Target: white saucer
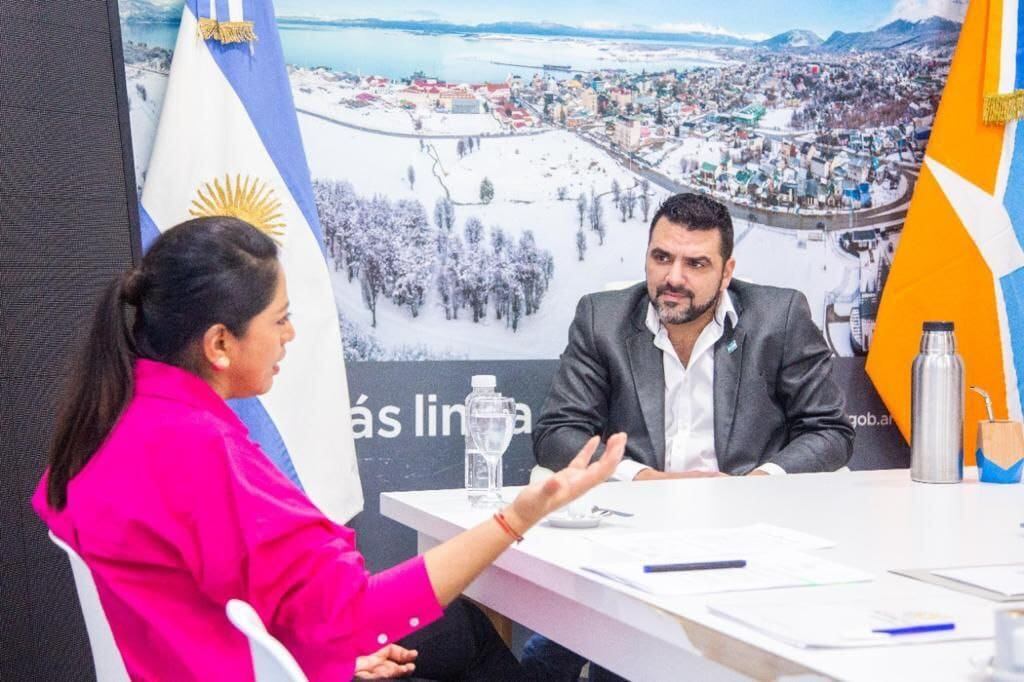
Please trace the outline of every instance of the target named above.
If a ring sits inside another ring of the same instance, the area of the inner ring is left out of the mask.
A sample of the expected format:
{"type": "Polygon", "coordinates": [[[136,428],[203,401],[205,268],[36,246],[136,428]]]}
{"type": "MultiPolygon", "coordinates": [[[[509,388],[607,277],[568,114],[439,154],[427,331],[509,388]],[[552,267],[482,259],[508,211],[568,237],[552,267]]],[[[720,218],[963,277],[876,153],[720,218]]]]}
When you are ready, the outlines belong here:
{"type": "Polygon", "coordinates": [[[552,514],[545,519],[546,523],[551,526],[559,528],[576,529],[581,529],[594,528],[599,526],[603,517],[599,515],[588,515],[576,517],[571,517],[565,514],[552,514]]]}
{"type": "Polygon", "coordinates": [[[984,656],[980,657],[976,656],[971,658],[970,662],[974,668],[975,675],[972,679],[982,682],[1024,682],[1024,673],[1020,673],[995,669],[991,664],[992,660],[992,656],[984,656]]]}

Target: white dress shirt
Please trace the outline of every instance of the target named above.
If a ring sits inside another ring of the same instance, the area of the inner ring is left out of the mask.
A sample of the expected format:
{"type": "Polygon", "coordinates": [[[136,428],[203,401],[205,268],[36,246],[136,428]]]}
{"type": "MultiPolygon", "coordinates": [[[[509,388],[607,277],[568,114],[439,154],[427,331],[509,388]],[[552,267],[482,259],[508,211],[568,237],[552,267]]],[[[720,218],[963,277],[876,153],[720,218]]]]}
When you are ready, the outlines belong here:
{"type": "MultiPolygon", "coordinates": [[[[714,442],[714,346],[724,333],[726,318],[736,325],[738,317],[728,292],[724,292],[720,300],[713,318],[701,332],[696,341],[687,367],[681,362],[653,305],[649,303],[645,324],[654,335],[653,344],[662,351],[665,386],[665,472],[699,471],[704,472],[719,472],[714,442]]],[[[640,471],[649,467],[634,460],[623,459],[612,477],[619,480],[633,480],[640,471]]],[[[776,464],[767,463],[757,468],[772,474],[786,472],[776,464]]]]}

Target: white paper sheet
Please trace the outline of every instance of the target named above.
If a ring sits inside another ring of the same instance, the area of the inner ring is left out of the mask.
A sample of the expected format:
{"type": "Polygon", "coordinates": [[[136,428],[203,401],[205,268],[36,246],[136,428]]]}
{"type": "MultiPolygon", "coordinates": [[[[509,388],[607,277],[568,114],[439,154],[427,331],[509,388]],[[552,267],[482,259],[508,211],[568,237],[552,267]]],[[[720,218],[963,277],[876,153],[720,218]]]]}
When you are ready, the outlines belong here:
{"type": "Polygon", "coordinates": [[[995,565],[953,568],[932,570],[931,574],[961,582],[1002,594],[1008,597],[1024,597],[1024,564],[1010,564],[1006,565],[995,565]]]}
{"type": "Polygon", "coordinates": [[[695,547],[685,551],[677,544],[664,559],[600,563],[584,566],[583,570],[598,574],[642,591],[660,595],[686,595],[790,587],[861,582],[874,580],[871,574],[811,555],[795,551],[760,552],[745,556],[736,552],[712,551],[705,548],[695,547]],[[743,568],[646,573],[642,569],[646,563],[677,563],[732,559],[747,559],[747,566],[743,568]]]}
{"type": "Polygon", "coordinates": [[[713,559],[750,558],[757,554],[787,550],[808,550],[834,547],[835,543],[829,540],[790,529],[765,523],[759,523],[740,527],[713,529],[693,529],[674,531],[628,533],[592,537],[593,541],[615,552],[622,553],[649,563],[669,563],[713,559]]]}
{"type": "Polygon", "coordinates": [[[760,523],[740,527],[633,533],[595,537],[593,541],[610,549],[608,562],[594,563],[581,568],[641,590],[655,594],[682,595],[867,581],[874,579],[870,574],[798,551],[834,547],[835,542],[771,524],[760,523]],[[727,560],[744,558],[748,563],[745,568],[656,573],[644,573],[643,565],[727,560]]]}
{"type": "Polygon", "coordinates": [[[937,611],[915,601],[886,600],[873,603],[818,602],[795,604],[791,601],[752,604],[737,600],[725,602],[712,602],[707,605],[712,613],[738,621],[780,641],[804,648],[850,648],[905,645],[960,640],[992,638],[994,634],[991,615],[987,609],[958,606],[937,611]],[[924,633],[893,635],[871,633],[874,629],[943,623],[954,623],[954,630],[924,633]]]}

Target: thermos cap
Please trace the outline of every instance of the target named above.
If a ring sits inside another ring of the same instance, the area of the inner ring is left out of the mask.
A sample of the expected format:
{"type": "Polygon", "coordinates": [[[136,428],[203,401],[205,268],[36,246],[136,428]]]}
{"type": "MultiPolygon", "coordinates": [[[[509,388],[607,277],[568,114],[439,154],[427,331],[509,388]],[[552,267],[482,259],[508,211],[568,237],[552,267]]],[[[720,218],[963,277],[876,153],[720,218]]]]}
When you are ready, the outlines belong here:
{"type": "Polygon", "coordinates": [[[925,321],[923,324],[923,332],[954,332],[954,323],[951,321],[925,321]]]}

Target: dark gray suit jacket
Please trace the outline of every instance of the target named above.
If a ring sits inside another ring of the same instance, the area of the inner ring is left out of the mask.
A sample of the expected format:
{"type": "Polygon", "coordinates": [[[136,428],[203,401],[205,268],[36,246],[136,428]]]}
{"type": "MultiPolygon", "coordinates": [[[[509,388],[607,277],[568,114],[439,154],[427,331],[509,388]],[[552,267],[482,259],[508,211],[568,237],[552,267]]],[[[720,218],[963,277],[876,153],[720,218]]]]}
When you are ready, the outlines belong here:
{"type": "MultiPolygon", "coordinates": [[[[853,430],[844,415],[844,396],[831,378],[832,354],[812,320],[806,298],[798,291],[733,281],[728,289],[738,316],[735,329],[728,320],[723,336],[714,347],[714,443],[720,471],[738,476],[770,461],[790,473],[837,470],[852,457],[853,430]]],[[[665,461],[665,387],[662,355],[645,323],[649,300],[643,282],[626,290],[585,295],[578,305],[558,372],[533,432],[534,453],[540,465],[556,470],[564,468],[591,435],[601,434],[603,439],[621,430],[629,434],[626,456],[661,471],[665,461]]]]}

